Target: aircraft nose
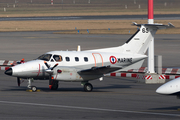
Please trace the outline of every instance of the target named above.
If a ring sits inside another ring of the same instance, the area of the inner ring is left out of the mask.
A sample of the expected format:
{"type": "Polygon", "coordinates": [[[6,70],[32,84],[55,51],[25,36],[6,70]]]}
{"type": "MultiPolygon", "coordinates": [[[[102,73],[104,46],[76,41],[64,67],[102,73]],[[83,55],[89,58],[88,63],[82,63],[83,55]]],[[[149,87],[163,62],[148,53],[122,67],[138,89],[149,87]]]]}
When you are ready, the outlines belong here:
{"type": "Polygon", "coordinates": [[[167,94],[167,90],[166,86],[163,85],[159,87],[156,91],[156,93],[163,94],[167,94]]]}
{"type": "Polygon", "coordinates": [[[13,73],[12,68],[10,68],[4,72],[6,73],[4,74],[12,76],[12,71],[13,73]]]}

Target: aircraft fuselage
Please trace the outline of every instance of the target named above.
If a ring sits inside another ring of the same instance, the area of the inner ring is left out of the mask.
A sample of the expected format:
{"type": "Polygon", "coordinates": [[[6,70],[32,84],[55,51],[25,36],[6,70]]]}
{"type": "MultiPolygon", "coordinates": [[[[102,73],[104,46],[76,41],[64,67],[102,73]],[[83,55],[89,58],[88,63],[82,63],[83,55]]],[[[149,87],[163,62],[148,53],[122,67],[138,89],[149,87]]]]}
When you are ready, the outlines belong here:
{"type": "Polygon", "coordinates": [[[106,53],[107,52],[101,53],[97,52],[81,51],[53,51],[45,54],[39,57],[38,59],[26,62],[12,67],[12,73],[8,74],[15,77],[26,78],[43,79],[47,79],[49,78],[49,74],[44,70],[48,69],[44,63],[45,60],[49,66],[50,67],[51,67],[58,63],[58,65],[55,69],[56,74],[55,79],[58,78],[57,80],[68,81],[68,80],[73,81],[80,81],[94,79],[98,78],[102,76],[97,75],[91,76],[91,75],[84,77],[78,74],[78,71],[95,67],[109,66],[114,67],[119,67],[119,69],[123,68],[146,58],[146,55],[133,54],[106,53]],[[58,71],[59,70],[62,72],[58,73],[58,71]]]}

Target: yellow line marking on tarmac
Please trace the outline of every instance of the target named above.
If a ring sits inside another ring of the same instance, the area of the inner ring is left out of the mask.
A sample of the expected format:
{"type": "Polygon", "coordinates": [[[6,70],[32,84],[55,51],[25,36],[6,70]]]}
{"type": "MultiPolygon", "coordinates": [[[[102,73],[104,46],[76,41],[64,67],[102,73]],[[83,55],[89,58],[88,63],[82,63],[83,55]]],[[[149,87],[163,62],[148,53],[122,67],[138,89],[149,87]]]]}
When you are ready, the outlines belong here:
{"type": "MultiPolygon", "coordinates": [[[[30,89],[27,89],[26,92],[34,92],[30,89]]],[[[37,90],[36,92],[40,92],[42,90],[38,89],[37,90]]]]}

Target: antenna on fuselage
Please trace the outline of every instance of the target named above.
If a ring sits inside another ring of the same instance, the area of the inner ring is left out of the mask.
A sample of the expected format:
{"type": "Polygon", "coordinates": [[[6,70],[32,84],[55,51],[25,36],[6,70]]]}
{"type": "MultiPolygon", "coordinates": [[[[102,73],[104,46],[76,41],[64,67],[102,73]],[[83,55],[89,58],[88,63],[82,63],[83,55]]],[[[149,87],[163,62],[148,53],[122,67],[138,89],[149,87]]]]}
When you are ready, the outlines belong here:
{"type": "Polygon", "coordinates": [[[81,51],[81,48],[79,44],[77,47],[77,51],[81,51]]]}

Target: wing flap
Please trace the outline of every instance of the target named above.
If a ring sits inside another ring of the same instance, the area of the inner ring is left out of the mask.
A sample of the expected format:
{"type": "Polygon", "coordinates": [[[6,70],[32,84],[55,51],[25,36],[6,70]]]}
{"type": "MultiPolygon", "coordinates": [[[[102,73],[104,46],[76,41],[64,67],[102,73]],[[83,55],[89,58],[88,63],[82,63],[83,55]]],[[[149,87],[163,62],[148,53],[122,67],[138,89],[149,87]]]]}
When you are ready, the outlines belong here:
{"type": "Polygon", "coordinates": [[[90,69],[89,69],[78,71],[78,74],[85,75],[100,75],[105,74],[118,70],[122,68],[123,67],[115,67],[107,66],[104,66],[100,67],[93,67],[90,69]]]}

